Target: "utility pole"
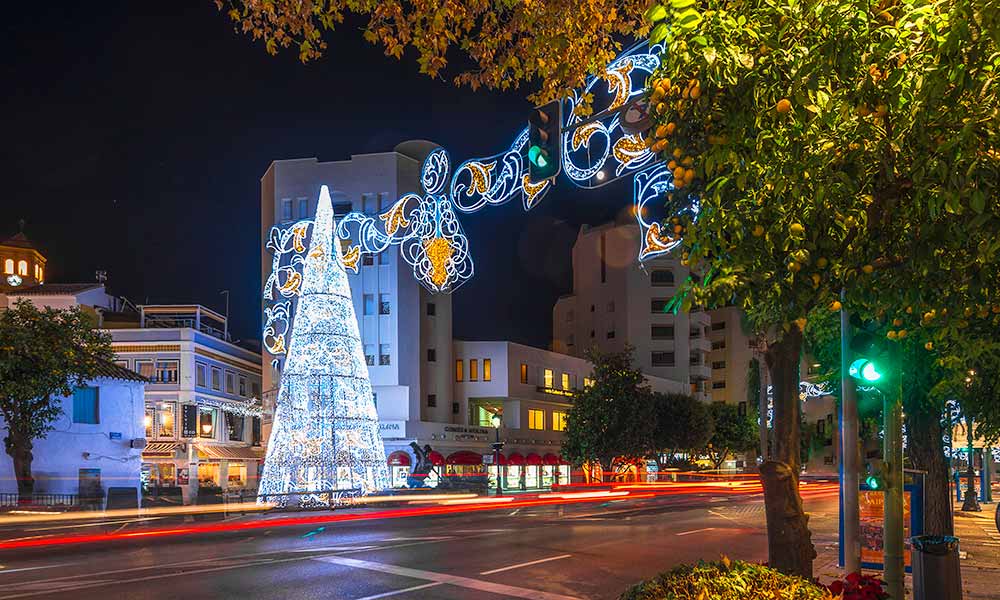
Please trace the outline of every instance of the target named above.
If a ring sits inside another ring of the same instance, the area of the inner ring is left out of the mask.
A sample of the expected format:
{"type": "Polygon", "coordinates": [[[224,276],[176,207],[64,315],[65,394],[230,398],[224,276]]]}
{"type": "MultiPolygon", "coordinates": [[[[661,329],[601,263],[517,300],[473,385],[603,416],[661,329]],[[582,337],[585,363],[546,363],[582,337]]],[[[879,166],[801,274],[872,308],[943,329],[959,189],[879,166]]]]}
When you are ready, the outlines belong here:
{"type": "MultiPolygon", "coordinates": [[[[841,511],[843,519],[843,559],[846,573],[860,573],[861,569],[860,560],[859,465],[859,419],[857,405],[857,391],[855,381],[849,374],[849,366],[851,362],[851,348],[852,329],[848,313],[842,306],[840,313],[841,325],[841,386],[840,443],[841,447],[840,476],[841,485],[840,489],[841,511]]],[[[842,290],[841,295],[842,304],[845,295],[842,290]]]]}
{"type": "Polygon", "coordinates": [[[891,380],[883,389],[884,433],[884,445],[883,460],[885,472],[886,487],[884,495],[884,522],[883,526],[884,546],[884,573],[890,598],[899,599],[904,598],[904,536],[902,414],[902,394],[900,353],[895,349],[891,349],[891,380]]]}

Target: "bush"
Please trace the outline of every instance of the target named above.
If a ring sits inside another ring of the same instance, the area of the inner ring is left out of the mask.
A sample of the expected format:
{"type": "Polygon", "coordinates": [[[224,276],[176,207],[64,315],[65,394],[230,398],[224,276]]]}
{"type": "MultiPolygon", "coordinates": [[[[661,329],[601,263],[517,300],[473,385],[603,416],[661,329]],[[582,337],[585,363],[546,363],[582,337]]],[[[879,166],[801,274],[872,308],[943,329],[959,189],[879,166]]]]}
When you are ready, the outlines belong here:
{"type": "Polygon", "coordinates": [[[833,597],[825,588],[800,578],[783,574],[775,570],[762,565],[740,561],[732,561],[724,557],[720,562],[701,562],[696,565],[682,565],[639,584],[622,594],[619,600],[757,600],[763,598],[778,600],[829,600],[833,597]]]}
{"type": "Polygon", "coordinates": [[[851,573],[842,581],[838,580],[831,583],[828,588],[831,593],[843,600],[885,600],[889,598],[889,594],[883,590],[883,586],[885,582],[878,578],[870,575],[860,575],[856,573],[851,573]]]}

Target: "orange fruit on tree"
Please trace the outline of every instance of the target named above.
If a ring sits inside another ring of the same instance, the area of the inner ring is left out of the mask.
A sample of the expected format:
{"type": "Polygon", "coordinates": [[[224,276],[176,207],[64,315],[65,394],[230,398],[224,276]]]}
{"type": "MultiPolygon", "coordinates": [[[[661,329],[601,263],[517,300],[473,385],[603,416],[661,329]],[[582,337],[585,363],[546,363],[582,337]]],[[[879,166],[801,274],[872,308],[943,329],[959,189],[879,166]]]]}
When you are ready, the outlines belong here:
{"type": "Polygon", "coordinates": [[[665,126],[667,135],[672,135],[676,129],[676,123],[672,122],[668,122],[665,126]]]}
{"type": "Polygon", "coordinates": [[[896,318],[893,321],[893,325],[897,327],[901,326],[903,323],[902,319],[896,318]]]}
{"type": "Polygon", "coordinates": [[[686,184],[691,183],[695,177],[695,173],[694,169],[689,168],[684,171],[684,180],[686,184]]]}
{"type": "Polygon", "coordinates": [[[689,156],[687,156],[682,160],[681,164],[682,164],[687,167],[693,166],[694,162],[694,161],[693,157],[689,156]]]}
{"type": "Polygon", "coordinates": [[[790,112],[792,107],[790,102],[787,98],[782,98],[777,102],[776,107],[776,111],[780,114],[786,114],[790,112]]]}
{"type": "Polygon", "coordinates": [[[828,265],[828,261],[829,260],[824,257],[820,257],[817,261],[817,267],[822,268],[820,269],[824,268],[828,265]]]}
{"type": "Polygon", "coordinates": [[[829,307],[831,311],[837,311],[841,310],[842,306],[841,302],[840,302],[836,300],[831,303],[829,307]]]}
{"type": "Polygon", "coordinates": [[[752,234],[755,237],[761,237],[764,233],[764,229],[762,225],[759,224],[754,227],[752,234]]]}
{"type": "Polygon", "coordinates": [[[673,171],[673,177],[675,181],[680,181],[684,179],[685,169],[681,167],[676,167],[673,171]]]}
{"type": "Polygon", "coordinates": [[[683,151],[681,148],[677,147],[673,150],[673,154],[674,158],[679,159],[683,156],[683,151]]]}
{"type": "Polygon", "coordinates": [[[668,134],[667,125],[661,125],[656,128],[655,133],[656,138],[665,138],[668,134]]]}
{"type": "Polygon", "coordinates": [[[874,272],[874,268],[871,264],[867,264],[862,267],[862,271],[866,274],[870,274],[874,272]]]}
{"type": "Polygon", "coordinates": [[[925,349],[929,351],[933,349],[933,342],[929,341],[924,344],[925,349]]]}
{"type": "Polygon", "coordinates": [[[670,160],[667,165],[668,169],[672,172],[678,167],[677,162],[674,160],[670,160]]]}

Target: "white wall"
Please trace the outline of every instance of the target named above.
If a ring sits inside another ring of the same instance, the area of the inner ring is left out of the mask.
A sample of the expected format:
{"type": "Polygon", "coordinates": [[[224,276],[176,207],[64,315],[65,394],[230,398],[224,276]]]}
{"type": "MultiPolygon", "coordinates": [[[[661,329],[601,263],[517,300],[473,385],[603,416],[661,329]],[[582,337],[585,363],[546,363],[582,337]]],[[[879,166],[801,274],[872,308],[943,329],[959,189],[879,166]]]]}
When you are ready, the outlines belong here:
{"type": "MultiPolygon", "coordinates": [[[[108,487],[133,487],[138,491],[140,484],[140,450],[129,448],[130,440],[144,437],[144,388],[142,383],[108,379],[98,379],[89,384],[99,388],[99,424],[79,424],[72,421],[73,402],[71,397],[62,399],[63,413],[53,424],[54,428],[42,439],[35,440],[33,453],[34,459],[32,467],[36,493],[78,494],[80,469],[100,469],[101,483],[106,495],[108,487]],[[110,432],[121,433],[121,439],[110,440],[110,432]]],[[[11,458],[4,453],[0,459],[0,492],[17,493],[17,487],[11,458]]],[[[0,417],[0,428],[7,426],[0,417]]]]}

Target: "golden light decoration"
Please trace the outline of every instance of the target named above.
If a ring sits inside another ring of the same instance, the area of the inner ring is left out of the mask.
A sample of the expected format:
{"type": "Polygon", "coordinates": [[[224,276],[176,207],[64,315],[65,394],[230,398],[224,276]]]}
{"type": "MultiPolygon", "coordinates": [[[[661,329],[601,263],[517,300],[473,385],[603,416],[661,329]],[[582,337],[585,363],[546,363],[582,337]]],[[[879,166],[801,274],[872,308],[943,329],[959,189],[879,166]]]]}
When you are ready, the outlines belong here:
{"type": "Polygon", "coordinates": [[[649,226],[644,237],[644,246],[640,252],[639,259],[641,260],[653,253],[660,253],[670,249],[673,240],[669,238],[664,239],[661,234],[660,224],[656,222],[652,222],[649,226]]]}
{"type": "Polygon", "coordinates": [[[530,182],[530,175],[524,174],[522,184],[525,196],[524,206],[528,209],[532,208],[540,197],[540,194],[546,189],[550,182],[548,179],[534,184],[530,182]]]}
{"type": "Polygon", "coordinates": [[[308,223],[298,223],[292,227],[293,237],[293,245],[295,252],[300,253],[305,252],[304,240],[306,236],[309,225],[308,223]]]}
{"type": "Polygon", "coordinates": [[[614,156],[622,165],[627,165],[633,161],[648,158],[648,152],[644,140],[640,134],[623,136],[614,143],[612,150],[614,156]]]}
{"type": "Polygon", "coordinates": [[[633,60],[624,60],[621,65],[607,70],[603,77],[608,83],[608,87],[609,91],[615,92],[615,97],[607,109],[612,110],[623,106],[630,97],[632,93],[632,80],[631,76],[634,65],[633,60]]]}
{"type": "Polygon", "coordinates": [[[379,217],[385,224],[385,231],[387,235],[394,235],[398,229],[408,227],[410,223],[407,219],[403,210],[407,200],[404,198],[396,202],[387,213],[380,214],[379,217]]]}
{"type": "Polygon", "coordinates": [[[466,193],[471,196],[475,193],[482,194],[486,194],[489,188],[488,181],[489,183],[491,173],[495,166],[495,163],[489,163],[473,162],[466,165],[471,174],[472,180],[472,184],[466,193]]]}
{"type": "Polygon", "coordinates": [[[345,269],[350,269],[356,273],[358,270],[358,264],[361,254],[359,245],[351,245],[342,256],[342,261],[345,269]]]}
{"type": "Polygon", "coordinates": [[[448,270],[448,264],[452,257],[454,252],[452,246],[446,238],[440,237],[434,237],[424,241],[425,251],[431,266],[429,277],[435,288],[442,289],[449,279],[448,270]]]}
{"type": "Polygon", "coordinates": [[[573,132],[571,149],[575,151],[588,144],[592,135],[599,132],[606,132],[605,126],[600,121],[595,121],[579,127],[573,132]]]}
{"type": "Polygon", "coordinates": [[[281,295],[288,296],[298,293],[302,280],[302,276],[300,272],[292,270],[289,274],[284,284],[280,286],[281,295]]]}

